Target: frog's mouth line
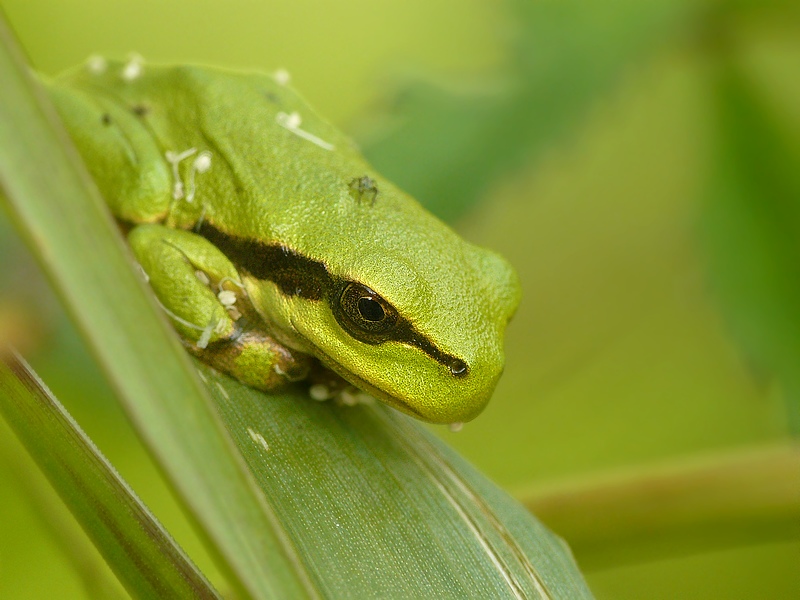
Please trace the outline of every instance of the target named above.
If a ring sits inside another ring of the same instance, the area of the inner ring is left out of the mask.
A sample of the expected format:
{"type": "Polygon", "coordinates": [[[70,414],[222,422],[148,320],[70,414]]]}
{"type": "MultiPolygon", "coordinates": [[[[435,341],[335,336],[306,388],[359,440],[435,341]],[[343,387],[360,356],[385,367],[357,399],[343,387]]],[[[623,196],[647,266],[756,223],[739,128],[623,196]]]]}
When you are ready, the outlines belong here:
{"type": "Polygon", "coordinates": [[[299,331],[291,316],[289,319],[296,336],[301,339],[310,347],[314,349],[314,355],[327,367],[336,373],[344,379],[359,389],[376,397],[385,403],[397,409],[415,416],[422,420],[428,420],[426,417],[402,400],[388,393],[375,385],[356,375],[341,368],[337,362],[299,331]]]}
{"type": "Polygon", "coordinates": [[[353,385],[361,390],[374,396],[385,403],[397,409],[411,414],[423,420],[428,420],[419,412],[400,399],[391,395],[360,377],[348,372],[343,372],[329,363],[330,357],[326,354],[314,346],[319,353],[318,356],[324,356],[325,358],[320,358],[324,364],[336,372],[343,378],[353,385]]]}

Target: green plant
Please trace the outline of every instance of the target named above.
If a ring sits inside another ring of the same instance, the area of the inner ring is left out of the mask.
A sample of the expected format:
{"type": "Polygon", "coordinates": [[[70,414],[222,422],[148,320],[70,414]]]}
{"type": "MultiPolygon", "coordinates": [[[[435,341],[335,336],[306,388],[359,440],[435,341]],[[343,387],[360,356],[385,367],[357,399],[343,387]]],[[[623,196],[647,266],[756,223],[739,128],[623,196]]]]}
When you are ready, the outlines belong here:
{"type": "MultiPolygon", "coordinates": [[[[511,3],[508,20],[517,33],[501,69],[475,93],[414,84],[397,95],[388,134],[365,137],[365,148],[378,167],[448,218],[461,217],[460,227],[479,240],[490,235],[522,272],[526,302],[512,327],[508,370],[491,410],[452,442],[510,489],[555,530],[569,539],[597,597],[725,597],[733,593],[793,597],[796,593],[797,503],[796,389],[796,296],[797,102],[796,69],[797,9],[791,1],[639,2],[620,0],[602,5],[578,2],[511,3]],[[705,293],[712,282],[714,303],[705,293]]],[[[360,48],[376,44],[369,27],[351,27],[360,48]]]]}

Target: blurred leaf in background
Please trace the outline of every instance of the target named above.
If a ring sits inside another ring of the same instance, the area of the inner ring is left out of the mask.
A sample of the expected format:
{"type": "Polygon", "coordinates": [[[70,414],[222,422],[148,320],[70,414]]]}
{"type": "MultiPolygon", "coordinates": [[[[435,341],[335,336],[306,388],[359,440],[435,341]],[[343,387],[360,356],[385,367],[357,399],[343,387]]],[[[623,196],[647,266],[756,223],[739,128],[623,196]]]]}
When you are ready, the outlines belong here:
{"type": "Polygon", "coordinates": [[[764,95],[735,62],[730,39],[720,41],[718,66],[712,82],[716,120],[714,154],[715,162],[705,223],[710,251],[711,271],[732,325],[757,367],[776,377],[786,398],[791,427],[795,434],[800,433],[800,139],[791,137],[791,131],[777,110],[768,103],[764,95]]]}
{"type": "Polygon", "coordinates": [[[634,69],[652,58],[667,42],[684,35],[693,17],[702,11],[706,3],[680,0],[660,0],[644,3],[633,0],[616,0],[599,4],[579,0],[530,2],[526,0],[508,1],[512,13],[508,30],[510,58],[503,72],[482,83],[472,83],[481,91],[449,91],[432,83],[411,84],[397,95],[392,111],[399,124],[376,140],[366,142],[364,151],[378,169],[401,184],[439,217],[452,222],[484,197],[492,183],[536,159],[566,135],[571,135],[582,126],[591,107],[634,69]]]}

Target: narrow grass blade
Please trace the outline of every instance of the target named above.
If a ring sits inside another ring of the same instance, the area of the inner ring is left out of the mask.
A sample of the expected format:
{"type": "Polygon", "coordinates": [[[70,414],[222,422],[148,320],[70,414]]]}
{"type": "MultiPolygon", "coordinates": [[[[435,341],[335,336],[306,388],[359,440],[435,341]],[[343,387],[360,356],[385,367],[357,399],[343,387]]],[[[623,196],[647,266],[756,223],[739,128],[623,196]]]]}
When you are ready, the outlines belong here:
{"type": "Polygon", "coordinates": [[[140,598],[219,598],[216,592],[80,429],[63,408],[19,357],[0,351],[0,411],[103,555],[117,576],[131,595],[140,598]]]}
{"type": "MultiPolygon", "coordinates": [[[[29,557],[33,548],[51,540],[59,552],[48,555],[70,567],[76,579],[81,585],[85,597],[94,600],[122,600],[130,597],[98,549],[57,493],[4,419],[0,415],[0,479],[4,488],[12,488],[1,499],[7,521],[3,528],[3,541],[6,551],[13,549],[14,556],[29,557]],[[13,523],[8,521],[8,509],[13,510],[13,499],[8,501],[15,496],[23,498],[33,519],[13,519],[13,523]]],[[[0,583],[0,587],[6,596],[10,595],[11,585],[0,583]]],[[[5,575],[16,570],[4,560],[5,575]]],[[[70,584],[59,577],[59,588],[66,589],[70,584]]]]}
{"type": "Polygon", "coordinates": [[[50,104],[33,82],[4,22],[0,18],[0,79],[3,91],[0,107],[0,183],[13,217],[59,292],[119,394],[133,423],[206,534],[235,586],[244,593],[260,598],[313,596],[280,527],[218,420],[185,355],[132,269],[132,263],[96,190],[72,148],[50,104]]]}

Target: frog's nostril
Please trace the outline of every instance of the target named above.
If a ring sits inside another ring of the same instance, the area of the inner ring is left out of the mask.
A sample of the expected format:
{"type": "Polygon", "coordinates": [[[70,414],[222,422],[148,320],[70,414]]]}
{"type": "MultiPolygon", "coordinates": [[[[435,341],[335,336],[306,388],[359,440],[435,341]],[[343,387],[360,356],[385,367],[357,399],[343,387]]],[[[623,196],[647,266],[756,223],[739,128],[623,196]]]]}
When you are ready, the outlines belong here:
{"type": "Polygon", "coordinates": [[[450,363],[449,367],[451,374],[457,377],[465,377],[468,373],[468,368],[466,363],[458,359],[453,359],[450,363]]]}

